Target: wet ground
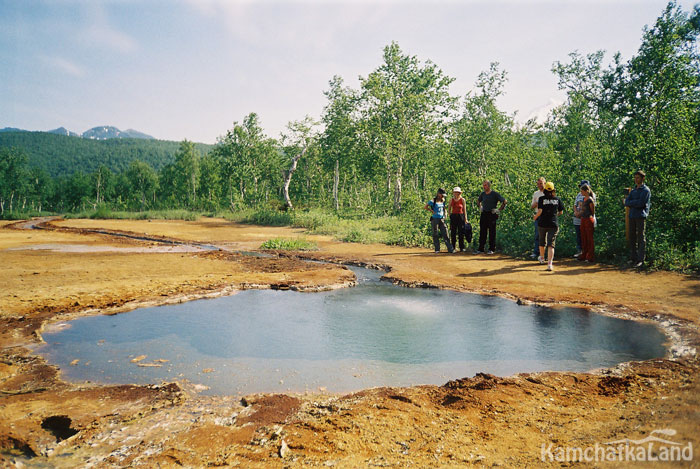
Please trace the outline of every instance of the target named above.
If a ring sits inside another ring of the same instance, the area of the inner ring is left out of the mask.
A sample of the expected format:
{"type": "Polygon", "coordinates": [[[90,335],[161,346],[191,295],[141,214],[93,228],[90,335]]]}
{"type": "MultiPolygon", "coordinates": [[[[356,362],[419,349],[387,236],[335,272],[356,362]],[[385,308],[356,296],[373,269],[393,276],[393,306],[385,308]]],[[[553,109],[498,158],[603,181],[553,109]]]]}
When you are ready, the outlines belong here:
{"type": "Polygon", "coordinates": [[[301,230],[237,225],[221,220],[204,219],[197,222],[85,220],[56,221],[37,230],[0,222],[0,347],[0,461],[37,467],[120,466],[162,467],[220,465],[251,467],[299,465],[350,467],[407,465],[452,467],[456,465],[561,466],[541,448],[591,445],[627,438],[641,439],[658,429],[674,429],[672,441],[699,446],[700,386],[696,353],[700,282],[697,278],[666,273],[638,273],[607,266],[555,260],[555,273],[546,272],[539,264],[497,255],[436,255],[425,250],[334,242],[326,237],[306,236],[319,244],[319,252],[302,254],[329,261],[384,266],[393,281],[409,286],[438,287],[496,295],[527,303],[585,306],[604,313],[657,322],[669,335],[670,353],[665,359],[631,363],[593,373],[532,373],[503,378],[483,374],[434,386],[373,389],[345,395],[325,393],[234,397],[201,396],[193,383],[142,386],[98,386],[91,383],[69,383],[32,351],[45,324],[91,314],[115,313],[142,306],[224,295],[248,288],[319,290],[352,284],[355,276],[342,266],[306,263],[292,256],[264,258],[245,255],[269,238],[301,236],[301,230]],[[191,243],[222,245],[227,250],[200,252],[122,252],[115,248],[143,249],[191,243]],[[28,249],[38,245],[96,246],[87,252],[28,249]]]}

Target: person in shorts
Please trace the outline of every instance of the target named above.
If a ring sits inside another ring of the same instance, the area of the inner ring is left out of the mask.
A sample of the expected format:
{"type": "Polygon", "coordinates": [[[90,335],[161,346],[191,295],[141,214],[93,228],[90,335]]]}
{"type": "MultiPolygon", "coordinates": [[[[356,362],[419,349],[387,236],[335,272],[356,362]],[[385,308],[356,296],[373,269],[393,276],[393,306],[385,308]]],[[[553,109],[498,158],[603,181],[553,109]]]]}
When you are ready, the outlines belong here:
{"type": "Polygon", "coordinates": [[[538,211],[532,218],[538,221],[539,235],[539,244],[540,254],[538,260],[542,265],[545,260],[545,245],[547,249],[548,271],[553,271],[553,262],[556,238],[559,231],[558,218],[564,211],[564,206],[562,202],[556,195],[554,184],[551,182],[547,182],[544,187],[544,196],[540,197],[538,201],[538,211]]]}
{"type": "MultiPolygon", "coordinates": [[[[533,192],[531,204],[531,209],[533,209],[535,214],[537,211],[539,198],[545,195],[543,191],[546,180],[544,177],[539,177],[536,182],[537,190],[533,192]]],[[[534,221],[534,241],[533,251],[529,257],[533,259],[538,258],[539,254],[539,231],[538,222],[536,218],[534,221]]]]}

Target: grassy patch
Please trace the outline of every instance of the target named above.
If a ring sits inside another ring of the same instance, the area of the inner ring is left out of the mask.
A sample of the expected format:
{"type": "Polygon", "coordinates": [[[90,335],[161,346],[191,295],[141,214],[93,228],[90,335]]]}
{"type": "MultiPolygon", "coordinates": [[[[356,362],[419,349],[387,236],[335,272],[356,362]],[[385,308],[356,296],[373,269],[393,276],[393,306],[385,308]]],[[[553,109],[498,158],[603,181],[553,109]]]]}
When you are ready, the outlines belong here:
{"type": "Polygon", "coordinates": [[[294,239],[274,238],[261,243],[260,249],[279,250],[306,251],[317,250],[318,246],[314,243],[302,238],[300,239],[294,239]]]}
{"type": "Polygon", "coordinates": [[[407,214],[402,216],[374,215],[361,212],[355,213],[349,212],[337,213],[320,209],[298,210],[285,212],[270,210],[249,210],[226,214],[223,218],[236,222],[267,226],[289,226],[306,229],[309,233],[332,236],[336,239],[342,241],[368,244],[373,243],[409,246],[430,246],[429,222],[426,216],[420,213],[407,214]]]}
{"type": "Polygon", "coordinates": [[[27,210],[25,211],[5,211],[0,218],[4,220],[27,220],[34,217],[48,216],[55,215],[55,213],[35,210],[27,210]]]}
{"type": "Polygon", "coordinates": [[[64,218],[116,219],[141,220],[149,219],[178,220],[194,221],[201,217],[199,213],[186,210],[153,210],[136,212],[120,211],[113,211],[106,207],[99,207],[95,210],[92,210],[74,213],[65,214],[64,218]]]}

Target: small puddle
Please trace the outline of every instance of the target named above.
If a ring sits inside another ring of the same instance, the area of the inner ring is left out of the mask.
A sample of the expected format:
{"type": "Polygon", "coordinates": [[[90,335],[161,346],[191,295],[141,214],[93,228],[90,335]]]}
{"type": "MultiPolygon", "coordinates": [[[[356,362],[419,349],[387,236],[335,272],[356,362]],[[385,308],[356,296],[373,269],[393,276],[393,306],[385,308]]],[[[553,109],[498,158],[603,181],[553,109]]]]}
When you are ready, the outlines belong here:
{"type": "Polygon", "coordinates": [[[439,383],[484,372],[500,375],[547,370],[585,371],[626,361],[664,357],[666,336],[654,325],[600,315],[583,309],[522,306],[501,298],[447,291],[403,288],[378,280],[383,273],[359,268],[352,268],[358,277],[357,287],[318,293],[262,290],[249,290],[227,297],[136,310],[118,315],[87,317],[49,327],[43,334],[46,344],[37,351],[59,366],[67,379],[109,383],[154,383],[187,379],[209,394],[244,394],[256,392],[351,391],[376,386],[404,386],[439,383]]]}

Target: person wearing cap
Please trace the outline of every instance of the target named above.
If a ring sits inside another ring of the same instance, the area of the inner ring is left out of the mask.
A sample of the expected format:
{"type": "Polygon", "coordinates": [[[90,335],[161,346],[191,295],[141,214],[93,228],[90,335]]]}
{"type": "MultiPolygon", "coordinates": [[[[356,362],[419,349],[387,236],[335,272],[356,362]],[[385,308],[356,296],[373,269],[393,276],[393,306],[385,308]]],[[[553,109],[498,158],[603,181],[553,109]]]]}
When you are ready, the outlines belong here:
{"type": "Polygon", "coordinates": [[[632,189],[627,188],[628,194],[624,202],[625,207],[630,207],[629,216],[629,235],[630,261],[633,266],[639,268],[644,265],[645,257],[646,240],[645,235],[646,220],[649,214],[651,193],[650,188],[644,184],[645,175],[645,171],[639,170],[634,173],[634,179],[636,187],[632,189]]]}
{"type": "Polygon", "coordinates": [[[457,245],[457,237],[459,240],[459,247],[461,252],[465,251],[465,235],[468,239],[467,242],[471,241],[471,237],[467,235],[466,230],[467,217],[466,216],[466,204],[465,199],[461,196],[462,192],[461,188],[458,186],[453,188],[453,196],[450,200],[448,208],[450,216],[450,239],[453,247],[456,249],[457,245]]]}
{"type": "Polygon", "coordinates": [[[558,216],[563,213],[564,207],[562,202],[556,195],[554,184],[551,182],[547,182],[544,186],[544,196],[539,198],[538,205],[538,211],[532,218],[539,221],[539,244],[540,254],[538,259],[540,263],[544,263],[545,247],[547,247],[548,263],[547,271],[553,271],[553,262],[555,246],[555,241],[559,230],[558,223],[558,216]]]}
{"type": "MultiPolygon", "coordinates": [[[[537,190],[533,192],[531,207],[536,214],[538,207],[538,202],[540,197],[545,196],[543,191],[546,180],[544,177],[540,177],[536,182],[537,190]]],[[[534,244],[533,251],[530,256],[533,260],[539,256],[539,239],[538,220],[534,219],[534,244]]]]}
{"type": "Polygon", "coordinates": [[[496,223],[500,213],[505,207],[507,203],[506,199],[497,192],[491,189],[491,182],[486,179],[483,183],[483,191],[479,196],[477,202],[480,212],[480,227],[479,246],[476,252],[478,254],[484,252],[487,234],[489,239],[489,249],[486,254],[493,254],[496,247],[496,223]],[[498,202],[502,203],[498,209],[498,202]]]}
{"type": "Polygon", "coordinates": [[[455,251],[447,235],[447,229],[445,223],[445,198],[446,190],[439,188],[435,197],[435,198],[427,203],[424,208],[432,213],[431,220],[432,235],[436,254],[440,252],[440,237],[442,237],[448,250],[451,253],[455,251]]]}
{"type": "MultiPolygon", "coordinates": [[[[580,191],[577,194],[574,202],[573,213],[573,225],[575,230],[576,238],[577,252],[574,256],[575,258],[579,258],[582,252],[581,220],[581,216],[580,215],[584,200],[586,195],[580,190],[584,186],[589,186],[589,194],[595,204],[596,202],[596,195],[592,190],[590,182],[584,179],[580,181],[579,186],[580,191]]],[[[593,219],[595,226],[595,215],[593,219]]]]}

